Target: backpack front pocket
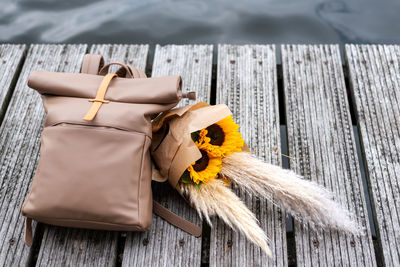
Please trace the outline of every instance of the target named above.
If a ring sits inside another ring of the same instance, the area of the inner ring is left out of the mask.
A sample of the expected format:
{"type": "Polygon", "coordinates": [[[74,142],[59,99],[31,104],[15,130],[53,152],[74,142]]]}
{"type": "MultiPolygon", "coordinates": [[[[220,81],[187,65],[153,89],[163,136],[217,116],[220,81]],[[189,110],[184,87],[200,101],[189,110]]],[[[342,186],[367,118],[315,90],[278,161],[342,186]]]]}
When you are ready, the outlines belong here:
{"type": "Polygon", "coordinates": [[[145,134],[105,127],[69,124],[63,124],[43,128],[39,165],[32,184],[31,191],[22,208],[23,215],[45,222],[60,225],[90,228],[114,229],[118,230],[125,225],[135,228],[142,228],[140,219],[141,206],[151,208],[151,168],[145,162],[150,140],[145,134]],[[148,199],[141,198],[141,190],[150,192],[148,199]]]}

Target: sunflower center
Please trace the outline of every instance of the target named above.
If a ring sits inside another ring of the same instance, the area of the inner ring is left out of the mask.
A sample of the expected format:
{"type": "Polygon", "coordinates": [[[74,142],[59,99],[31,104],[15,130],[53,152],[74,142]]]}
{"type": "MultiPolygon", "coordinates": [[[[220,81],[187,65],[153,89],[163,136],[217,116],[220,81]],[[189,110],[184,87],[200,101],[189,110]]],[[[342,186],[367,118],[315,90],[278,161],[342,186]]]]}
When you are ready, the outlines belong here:
{"type": "Polygon", "coordinates": [[[202,150],[200,150],[202,157],[198,160],[197,160],[193,166],[193,169],[197,172],[201,171],[207,168],[209,162],[209,158],[206,151],[202,150]]]}
{"type": "Polygon", "coordinates": [[[208,132],[206,136],[210,138],[211,139],[210,142],[212,145],[221,146],[223,143],[225,139],[225,135],[223,130],[219,125],[215,124],[212,125],[206,128],[208,132]]]}

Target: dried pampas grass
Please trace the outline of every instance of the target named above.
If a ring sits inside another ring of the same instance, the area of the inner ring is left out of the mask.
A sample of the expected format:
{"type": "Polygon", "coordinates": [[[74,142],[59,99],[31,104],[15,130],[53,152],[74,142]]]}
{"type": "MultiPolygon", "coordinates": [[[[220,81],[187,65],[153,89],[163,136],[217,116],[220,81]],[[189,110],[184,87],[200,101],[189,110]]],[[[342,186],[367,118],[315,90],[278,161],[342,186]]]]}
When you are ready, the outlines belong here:
{"type": "Polygon", "coordinates": [[[234,230],[238,230],[242,233],[252,242],[258,246],[271,258],[271,251],[267,243],[268,239],[263,229],[261,229],[255,216],[237,196],[225,184],[221,179],[213,179],[203,184],[198,189],[192,184],[179,183],[181,192],[188,197],[191,203],[198,212],[200,217],[204,217],[211,226],[210,216],[217,215],[234,230]]]}
{"type": "Polygon", "coordinates": [[[357,223],[352,219],[348,211],[333,200],[333,196],[331,192],[316,183],[304,179],[292,171],[286,170],[274,165],[263,162],[249,153],[245,152],[236,152],[224,158],[220,175],[235,183],[242,189],[253,195],[269,199],[273,203],[284,208],[296,219],[304,223],[308,223],[314,229],[319,226],[324,229],[331,228],[354,234],[360,234],[361,230],[357,223]]]}

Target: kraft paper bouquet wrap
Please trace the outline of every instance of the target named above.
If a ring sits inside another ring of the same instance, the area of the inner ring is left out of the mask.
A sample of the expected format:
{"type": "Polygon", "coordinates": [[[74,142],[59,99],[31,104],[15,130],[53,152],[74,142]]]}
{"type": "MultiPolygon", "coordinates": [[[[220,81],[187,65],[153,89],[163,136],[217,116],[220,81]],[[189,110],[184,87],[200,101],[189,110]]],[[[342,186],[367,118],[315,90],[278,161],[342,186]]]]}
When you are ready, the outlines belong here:
{"type": "Polygon", "coordinates": [[[154,163],[153,180],[161,182],[168,181],[198,212],[211,225],[210,216],[217,215],[232,228],[241,232],[251,241],[263,249],[267,255],[272,256],[268,244],[268,238],[259,225],[256,217],[230,188],[233,183],[240,189],[260,198],[266,198],[276,205],[286,210],[295,218],[314,229],[323,229],[330,228],[354,234],[360,234],[361,230],[348,211],[333,201],[332,193],[316,183],[304,179],[296,173],[262,161],[251,154],[243,139],[228,107],[222,104],[214,106],[201,102],[196,104],[175,109],[160,114],[153,122],[153,138],[151,150],[154,163]]]}

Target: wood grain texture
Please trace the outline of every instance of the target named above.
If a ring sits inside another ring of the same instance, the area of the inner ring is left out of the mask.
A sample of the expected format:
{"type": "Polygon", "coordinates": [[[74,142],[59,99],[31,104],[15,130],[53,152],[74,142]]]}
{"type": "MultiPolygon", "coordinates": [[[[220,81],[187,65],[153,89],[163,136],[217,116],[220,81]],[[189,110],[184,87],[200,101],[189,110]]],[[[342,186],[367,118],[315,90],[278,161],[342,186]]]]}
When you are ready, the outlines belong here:
{"type": "MultiPolygon", "coordinates": [[[[201,260],[201,238],[194,237],[173,226],[166,221],[153,214],[152,230],[145,233],[132,232],[127,234],[122,265],[125,266],[200,266],[201,260]]],[[[209,45],[169,45],[163,46],[157,45],[153,65],[152,76],[181,75],[183,80],[183,91],[196,91],[198,97],[198,101],[203,101],[208,102],[210,98],[212,66],[212,55],[213,47],[209,45]]],[[[201,221],[195,210],[190,207],[168,183],[155,183],[153,187],[153,198],[172,211],[197,225],[201,226],[201,221]]],[[[181,105],[186,104],[186,99],[181,105]]]]}
{"type": "Polygon", "coordinates": [[[319,234],[310,230],[300,222],[295,221],[295,234],[297,265],[302,266],[372,266],[376,265],[368,218],[361,177],[352,128],[349,107],[346,97],[346,90],[338,45],[319,45],[314,46],[298,45],[282,45],[282,59],[289,153],[294,158],[289,161],[291,169],[311,180],[323,185],[334,192],[335,199],[357,216],[357,221],[365,228],[366,235],[359,237],[348,235],[327,229],[319,234]]]}
{"type": "Polygon", "coordinates": [[[350,82],[361,139],[362,149],[366,164],[367,175],[373,202],[373,208],[379,244],[383,255],[383,261],[386,266],[400,266],[400,46],[386,45],[346,45],[346,59],[349,68],[350,82]]]}
{"type": "MultiPolygon", "coordinates": [[[[219,45],[218,52],[217,88],[216,103],[227,104],[233,113],[234,120],[240,125],[240,132],[252,151],[262,159],[273,164],[281,165],[281,152],[278,98],[275,45],[245,45],[241,46],[231,45],[219,45]]],[[[247,194],[234,187],[234,190],[246,204],[255,214],[270,240],[269,244],[272,251],[273,258],[269,259],[261,249],[255,246],[242,235],[234,231],[218,218],[214,218],[211,230],[210,259],[210,266],[287,266],[286,231],[284,212],[267,201],[247,194]]]]}
{"type": "Polygon", "coordinates": [[[0,266],[22,266],[28,263],[29,247],[24,245],[23,240],[24,217],[20,213],[20,208],[30,185],[38,160],[40,139],[44,112],[39,94],[27,86],[28,77],[32,71],[39,69],[51,71],[63,71],[72,72],[78,70],[87,45],[34,45],[30,48],[3,121],[0,130],[0,162],[1,166],[0,171],[1,186],[0,191],[1,204],[0,213],[1,224],[0,241],[0,266]]]}
{"type": "Polygon", "coordinates": [[[6,110],[7,106],[8,99],[12,92],[12,83],[17,79],[19,74],[18,69],[22,62],[26,47],[25,45],[20,45],[2,44],[0,47],[0,122],[1,124],[1,119],[6,110]]]}
{"type": "MultiPolygon", "coordinates": [[[[114,266],[117,261],[117,254],[118,232],[89,230],[46,226],[44,231],[42,243],[39,254],[37,265],[42,266],[114,266]]],[[[106,64],[112,61],[120,61],[130,64],[134,63],[136,67],[145,70],[148,49],[148,45],[95,45],[91,47],[90,53],[103,55],[105,60],[106,64]]],[[[78,64],[76,70],[79,70],[81,64],[78,64]]]]}

